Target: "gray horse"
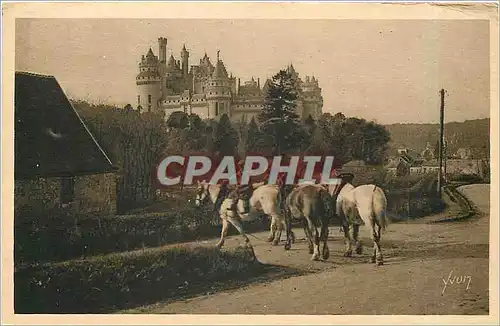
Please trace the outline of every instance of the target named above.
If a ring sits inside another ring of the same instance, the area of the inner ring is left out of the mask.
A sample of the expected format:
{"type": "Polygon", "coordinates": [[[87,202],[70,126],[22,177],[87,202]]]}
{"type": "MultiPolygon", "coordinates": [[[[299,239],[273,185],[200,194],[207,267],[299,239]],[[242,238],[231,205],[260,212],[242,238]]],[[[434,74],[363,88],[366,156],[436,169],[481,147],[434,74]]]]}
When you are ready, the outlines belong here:
{"type": "Polygon", "coordinates": [[[321,258],[326,261],[329,257],[329,249],[327,244],[329,228],[329,221],[335,214],[335,207],[333,199],[325,186],[314,184],[303,184],[294,188],[288,196],[286,200],[286,215],[285,213],[287,241],[284,249],[290,249],[292,241],[291,230],[291,225],[292,219],[302,220],[304,224],[304,228],[309,244],[309,253],[312,254],[311,260],[319,260],[320,256],[320,241],[324,242],[321,254],[321,258]],[[318,233],[317,226],[321,226],[321,234],[318,233]]]}

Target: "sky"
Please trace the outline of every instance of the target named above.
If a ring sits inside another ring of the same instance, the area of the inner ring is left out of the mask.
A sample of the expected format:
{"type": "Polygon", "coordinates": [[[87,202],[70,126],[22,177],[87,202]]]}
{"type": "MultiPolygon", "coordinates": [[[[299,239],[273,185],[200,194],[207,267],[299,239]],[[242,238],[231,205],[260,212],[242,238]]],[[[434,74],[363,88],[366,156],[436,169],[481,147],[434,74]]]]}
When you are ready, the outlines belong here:
{"type": "Polygon", "coordinates": [[[160,19],[152,20],[128,19],[58,19],[16,19],[16,70],[54,75],[70,98],[120,105],[137,102],[135,80],[141,55],[145,55],[150,47],[158,56],[158,37],[168,38],[167,57],[172,53],[177,60],[184,43],[190,54],[190,65],[198,64],[205,52],[215,63],[217,49],[229,73],[241,79],[241,83],[254,77],[262,82],[292,62],[300,76],[315,76],[319,81],[324,100],[323,112],[341,112],[348,116],[355,116],[385,124],[396,123],[439,123],[440,88],[447,90],[445,121],[449,122],[490,117],[489,25],[488,21],[474,20],[263,20],[160,19]]]}

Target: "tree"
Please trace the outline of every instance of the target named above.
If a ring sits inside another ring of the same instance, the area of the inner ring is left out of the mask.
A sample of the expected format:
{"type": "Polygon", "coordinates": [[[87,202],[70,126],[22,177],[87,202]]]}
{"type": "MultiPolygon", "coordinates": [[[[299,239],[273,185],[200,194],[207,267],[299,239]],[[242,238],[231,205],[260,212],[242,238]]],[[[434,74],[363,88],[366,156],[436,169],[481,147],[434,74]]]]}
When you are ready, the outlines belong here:
{"type": "Polygon", "coordinates": [[[258,120],[261,124],[261,131],[272,138],[273,151],[275,155],[279,155],[283,152],[298,149],[303,142],[305,137],[305,133],[300,123],[296,110],[298,94],[297,83],[296,78],[291,73],[281,69],[269,82],[263,108],[258,116],[258,120]]]}
{"type": "Polygon", "coordinates": [[[266,151],[266,143],[265,136],[260,130],[254,118],[253,117],[247,127],[246,146],[246,152],[254,152],[254,153],[266,151]]]}
{"type": "Polygon", "coordinates": [[[174,112],[168,117],[167,122],[167,126],[170,128],[184,129],[185,128],[189,125],[189,120],[188,116],[185,112],[179,111],[175,111],[177,112],[174,112]]]}
{"type": "Polygon", "coordinates": [[[239,141],[237,132],[231,125],[229,118],[226,114],[223,114],[220,119],[215,129],[214,140],[214,149],[219,152],[224,156],[231,156],[236,154],[237,146],[239,141]]]}
{"type": "Polygon", "coordinates": [[[93,134],[109,155],[113,163],[119,167],[117,190],[117,208],[119,212],[123,212],[132,207],[153,202],[155,195],[151,171],[162,155],[167,144],[167,137],[164,119],[159,115],[154,113],[140,114],[140,111],[122,109],[105,105],[93,105],[80,101],[73,104],[93,134]]]}
{"type": "Polygon", "coordinates": [[[363,130],[363,159],[369,164],[382,164],[385,160],[386,153],[388,149],[387,145],[390,140],[390,135],[388,131],[382,126],[373,122],[365,123],[363,130]]]}
{"type": "Polygon", "coordinates": [[[132,111],[133,109],[132,105],[130,104],[126,104],[128,105],[125,105],[124,109],[128,111],[132,111]]]}

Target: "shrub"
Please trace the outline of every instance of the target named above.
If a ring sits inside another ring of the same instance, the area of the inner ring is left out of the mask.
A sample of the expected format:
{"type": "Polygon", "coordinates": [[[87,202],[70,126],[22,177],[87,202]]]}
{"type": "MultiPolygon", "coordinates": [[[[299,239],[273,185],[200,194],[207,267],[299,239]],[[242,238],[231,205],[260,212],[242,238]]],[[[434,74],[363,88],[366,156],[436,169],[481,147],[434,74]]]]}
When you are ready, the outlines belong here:
{"type": "Polygon", "coordinates": [[[448,176],[448,181],[452,182],[471,183],[484,183],[483,178],[476,174],[452,174],[448,176]]]}
{"type": "Polygon", "coordinates": [[[15,300],[15,313],[101,313],[150,303],[181,294],[203,289],[215,282],[243,279],[265,272],[265,266],[256,261],[252,251],[242,248],[227,252],[212,248],[178,246],[174,247],[110,255],[91,259],[68,261],[63,263],[36,265],[18,269],[14,274],[15,300]]]}
{"type": "Polygon", "coordinates": [[[385,174],[382,173],[374,177],[378,181],[374,183],[382,187],[386,194],[388,202],[388,210],[394,219],[406,220],[421,217],[428,215],[437,213],[441,211],[445,208],[445,203],[438,197],[437,188],[437,173],[425,174],[412,174],[403,177],[385,174]]]}
{"type": "MultiPolygon", "coordinates": [[[[117,216],[84,218],[77,221],[67,216],[51,214],[47,212],[16,217],[15,234],[15,258],[16,266],[35,261],[60,260],[75,258],[82,258],[94,255],[131,250],[187,241],[199,240],[220,235],[221,227],[214,223],[214,216],[209,208],[200,209],[190,206],[170,208],[167,212],[151,213],[145,213],[117,216]]],[[[268,229],[269,223],[265,217],[249,223],[245,223],[245,230],[249,232],[268,229]]],[[[230,228],[229,235],[238,234],[234,228],[230,228]]]]}

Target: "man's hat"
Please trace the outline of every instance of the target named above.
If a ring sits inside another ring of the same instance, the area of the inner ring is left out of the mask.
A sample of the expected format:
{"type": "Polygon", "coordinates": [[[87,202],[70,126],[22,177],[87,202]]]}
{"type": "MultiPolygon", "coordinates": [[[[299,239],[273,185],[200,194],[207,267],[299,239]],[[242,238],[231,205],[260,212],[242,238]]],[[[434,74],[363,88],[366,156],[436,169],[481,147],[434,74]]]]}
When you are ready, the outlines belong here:
{"type": "Polygon", "coordinates": [[[354,174],[346,172],[342,173],[341,173],[337,176],[340,178],[348,181],[349,182],[353,180],[354,178],[354,174]]]}

